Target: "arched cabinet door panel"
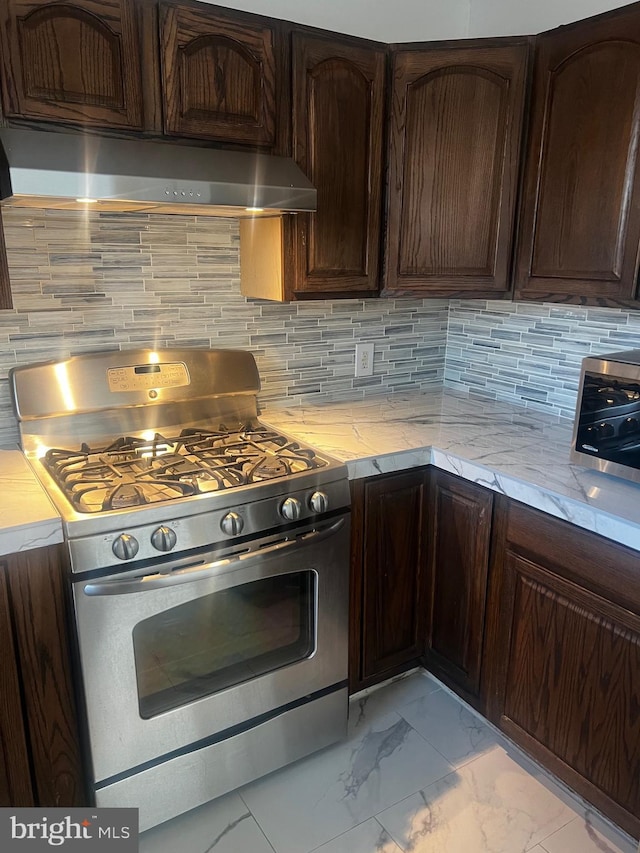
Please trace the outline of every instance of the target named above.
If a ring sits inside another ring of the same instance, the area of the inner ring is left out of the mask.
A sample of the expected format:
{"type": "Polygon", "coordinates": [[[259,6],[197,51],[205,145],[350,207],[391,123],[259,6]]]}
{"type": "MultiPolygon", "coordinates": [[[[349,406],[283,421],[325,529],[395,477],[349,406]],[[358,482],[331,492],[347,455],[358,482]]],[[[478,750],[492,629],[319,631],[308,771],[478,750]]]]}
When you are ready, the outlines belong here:
{"type": "Polygon", "coordinates": [[[46,2],[42,0],[6,0],[1,15],[3,78],[3,103],[5,116],[48,120],[90,126],[142,130],[143,122],[140,46],[133,0],[71,0],[67,2],[46,2]]]}
{"type": "Polygon", "coordinates": [[[640,235],[640,180],[638,176],[638,145],[640,141],[640,12],[633,6],[633,11],[613,14],[603,19],[581,22],[540,36],[536,52],[530,140],[527,154],[516,275],[517,298],[618,305],[627,304],[636,297],[640,235]]]}
{"type": "Polygon", "coordinates": [[[323,293],[330,295],[375,295],[379,287],[384,83],[385,55],[383,48],[362,46],[295,33],[293,38],[294,100],[294,157],[318,190],[318,209],[316,214],[295,217],[295,290],[299,295],[323,293]]]}
{"type": "Polygon", "coordinates": [[[161,8],[161,73],[165,110],[164,129],[167,134],[216,140],[272,146],[274,142],[276,111],[276,80],[273,31],[267,26],[242,21],[216,13],[205,6],[200,10],[185,6],[163,4],[161,8]]]}
{"type": "MultiPolygon", "coordinates": [[[[380,283],[385,80],[387,49],[382,45],[347,36],[322,35],[302,29],[291,33],[292,121],[292,150],[295,160],[317,189],[317,212],[284,216],[281,221],[266,218],[240,224],[242,253],[241,293],[250,297],[282,301],[293,300],[349,298],[378,296],[380,283]]],[[[280,108],[279,127],[285,125],[280,108]]]]}
{"type": "Polygon", "coordinates": [[[396,51],[393,56],[392,99],[390,122],[385,292],[390,293],[412,293],[439,296],[505,296],[510,288],[510,266],[529,43],[522,39],[457,47],[428,47],[396,51]]]}

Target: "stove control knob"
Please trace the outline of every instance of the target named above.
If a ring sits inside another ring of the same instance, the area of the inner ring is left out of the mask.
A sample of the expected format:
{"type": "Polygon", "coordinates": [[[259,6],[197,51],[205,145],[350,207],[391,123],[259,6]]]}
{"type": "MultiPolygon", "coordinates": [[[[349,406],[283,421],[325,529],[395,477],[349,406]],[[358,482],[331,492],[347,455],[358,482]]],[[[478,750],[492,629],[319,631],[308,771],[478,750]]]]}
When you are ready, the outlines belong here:
{"type": "Polygon", "coordinates": [[[241,516],[235,512],[231,511],[226,514],[222,519],[220,525],[222,530],[226,535],[231,536],[239,535],[244,527],[244,522],[241,516]]]}
{"type": "Polygon", "coordinates": [[[325,513],[329,508],[329,500],[327,494],[321,491],[316,491],[309,497],[309,507],[313,513],[325,513]]]}
{"type": "Polygon", "coordinates": [[[121,533],[115,540],[112,545],[112,550],[115,556],[122,560],[129,560],[136,556],[139,549],[139,543],[135,537],[126,533],[121,533]]]}
{"type": "Polygon", "coordinates": [[[175,531],[164,525],[162,525],[155,530],[151,536],[151,543],[156,550],[164,552],[167,552],[172,550],[176,544],[177,538],[175,531]]]}
{"type": "Polygon", "coordinates": [[[284,519],[291,521],[297,520],[300,516],[302,507],[300,501],[294,497],[288,497],[282,502],[280,509],[280,513],[284,519]]]}

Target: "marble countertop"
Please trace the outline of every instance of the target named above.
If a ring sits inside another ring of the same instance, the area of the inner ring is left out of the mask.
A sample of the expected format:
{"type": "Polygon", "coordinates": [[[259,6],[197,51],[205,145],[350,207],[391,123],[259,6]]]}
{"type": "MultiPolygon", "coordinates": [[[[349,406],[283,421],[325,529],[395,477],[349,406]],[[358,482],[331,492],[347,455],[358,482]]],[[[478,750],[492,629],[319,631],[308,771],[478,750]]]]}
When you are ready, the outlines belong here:
{"type": "Polygon", "coordinates": [[[0,556],[63,542],[62,524],[57,512],[32,472],[21,451],[17,450],[2,450],[0,454],[0,556]]]}
{"type": "MultiPolygon", "coordinates": [[[[640,486],[568,462],[572,428],[570,421],[507,403],[484,400],[445,389],[432,391],[399,393],[352,402],[270,407],[262,411],[261,420],[347,463],[350,478],[355,479],[430,464],[640,551],[640,486]]],[[[0,451],[0,556],[63,541],[61,521],[19,450],[0,451]]]]}
{"type": "Polygon", "coordinates": [[[640,485],[569,463],[572,423],[568,420],[511,404],[485,400],[444,389],[434,391],[399,393],[356,402],[267,408],[260,414],[263,421],[345,462],[353,479],[429,464],[462,477],[640,551],[640,485]]]}

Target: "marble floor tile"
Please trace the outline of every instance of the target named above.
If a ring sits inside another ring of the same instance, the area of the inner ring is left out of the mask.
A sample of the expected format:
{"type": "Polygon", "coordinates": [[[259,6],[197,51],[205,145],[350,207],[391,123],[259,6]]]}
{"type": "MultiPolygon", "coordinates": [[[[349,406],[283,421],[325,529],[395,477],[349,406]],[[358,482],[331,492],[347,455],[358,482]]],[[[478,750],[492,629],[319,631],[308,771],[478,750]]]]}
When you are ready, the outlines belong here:
{"type": "Polygon", "coordinates": [[[351,734],[369,724],[377,717],[383,716],[393,711],[400,712],[400,708],[441,689],[441,684],[423,670],[402,678],[398,679],[370,692],[352,698],[350,702],[349,715],[349,727],[351,734]]]}
{"type": "Polygon", "coordinates": [[[403,853],[380,824],[373,817],[316,849],[312,853],[403,853]]]}
{"type": "Polygon", "coordinates": [[[348,739],[256,782],[142,834],[139,853],[325,853],[525,853],[636,853],[637,845],[598,815],[492,728],[484,725],[466,706],[422,670],[351,701],[348,739]]]}
{"type": "Polygon", "coordinates": [[[591,820],[579,817],[539,843],[544,853],[636,853],[638,846],[611,828],[607,831],[606,836],[596,828],[591,820]]]}
{"type": "Polygon", "coordinates": [[[267,840],[242,800],[236,793],[232,793],[190,811],[172,820],[144,832],[140,837],[139,853],[273,853],[273,849],[267,840]]]}
{"type": "Polygon", "coordinates": [[[396,712],[365,722],[351,733],[346,742],[340,743],[245,787],[239,792],[277,853],[306,853],[373,816],[378,812],[452,772],[452,766],[396,712]]]}
{"type": "Polygon", "coordinates": [[[456,768],[495,748],[501,740],[497,734],[459,701],[442,689],[421,697],[399,709],[401,716],[426,739],[456,768]]]}
{"type": "Polygon", "coordinates": [[[470,762],[451,775],[436,782],[376,816],[402,850],[414,853],[523,853],[531,849],[572,820],[577,815],[541,783],[521,768],[500,746],[470,762]]]}

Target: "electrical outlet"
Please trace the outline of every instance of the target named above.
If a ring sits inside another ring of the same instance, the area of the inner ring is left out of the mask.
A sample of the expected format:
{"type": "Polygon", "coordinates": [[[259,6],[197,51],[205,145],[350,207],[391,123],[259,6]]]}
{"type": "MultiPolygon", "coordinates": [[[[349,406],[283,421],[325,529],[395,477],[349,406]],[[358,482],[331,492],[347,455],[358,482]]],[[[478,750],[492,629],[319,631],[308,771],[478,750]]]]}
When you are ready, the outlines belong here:
{"type": "Polygon", "coordinates": [[[365,377],[373,375],[374,343],[361,343],[356,345],[355,350],[355,377],[365,377]]]}

